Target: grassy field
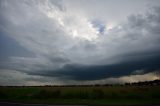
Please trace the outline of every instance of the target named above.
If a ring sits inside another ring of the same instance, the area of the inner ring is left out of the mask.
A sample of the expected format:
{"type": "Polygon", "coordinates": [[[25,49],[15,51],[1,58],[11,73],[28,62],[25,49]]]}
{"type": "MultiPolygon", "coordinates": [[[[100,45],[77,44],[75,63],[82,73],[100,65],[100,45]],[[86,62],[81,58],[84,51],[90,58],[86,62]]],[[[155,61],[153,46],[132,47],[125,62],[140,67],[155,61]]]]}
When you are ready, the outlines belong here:
{"type": "Polygon", "coordinates": [[[93,87],[95,86],[92,86],[88,87],[0,87],[0,101],[10,101],[17,102],[34,103],[38,103],[57,104],[160,104],[160,86],[133,86],[101,86],[93,87]]]}

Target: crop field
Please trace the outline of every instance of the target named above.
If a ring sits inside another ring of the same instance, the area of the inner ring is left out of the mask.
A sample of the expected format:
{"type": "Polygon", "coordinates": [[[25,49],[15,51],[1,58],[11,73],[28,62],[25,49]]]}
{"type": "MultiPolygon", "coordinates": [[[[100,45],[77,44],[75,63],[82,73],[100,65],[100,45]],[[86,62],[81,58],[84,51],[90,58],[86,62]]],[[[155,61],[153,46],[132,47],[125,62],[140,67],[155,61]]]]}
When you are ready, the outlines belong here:
{"type": "Polygon", "coordinates": [[[0,87],[0,101],[22,102],[25,103],[35,103],[54,104],[160,104],[160,86],[75,86],[73,87],[0,87]]]}

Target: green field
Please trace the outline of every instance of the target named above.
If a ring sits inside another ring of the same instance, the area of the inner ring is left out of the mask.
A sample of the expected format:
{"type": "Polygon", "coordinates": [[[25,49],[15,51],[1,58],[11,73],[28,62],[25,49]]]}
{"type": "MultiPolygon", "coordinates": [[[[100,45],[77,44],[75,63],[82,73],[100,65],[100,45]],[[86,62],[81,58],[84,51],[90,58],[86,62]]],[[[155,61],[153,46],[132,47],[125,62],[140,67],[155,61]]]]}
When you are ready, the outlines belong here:
{"type": "Polygon", "coordinates": [[[0,101],[7,101],[18,102],[33,103],[37,103],[56,104],[160,104],[160,86],[96,86],[98,87],[92,86],[86,87],[80,86],[82,87],[0,87],[0,101]]]}

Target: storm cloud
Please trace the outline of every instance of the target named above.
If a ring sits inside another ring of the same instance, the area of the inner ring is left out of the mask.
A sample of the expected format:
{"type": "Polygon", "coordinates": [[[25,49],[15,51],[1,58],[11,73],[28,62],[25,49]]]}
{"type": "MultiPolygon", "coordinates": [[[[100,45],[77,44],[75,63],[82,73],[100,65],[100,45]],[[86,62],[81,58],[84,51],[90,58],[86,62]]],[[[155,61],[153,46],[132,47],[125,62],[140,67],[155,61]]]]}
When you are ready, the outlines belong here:
{"type": "MultiPolygon", "coordinates": [[[[149,73],[159,72],[160,70],[160,7],[158,3],[160,4],[158,0],[153,2],[149,0],[131,3],[131,2],[122,1],[120,6],[116,7],[116,4],[110,1],[94,1],[90,4],[88,1],[74,2],[70,0],[63,1],[59,0],[50,1],[38,0],[17,0],[13,1],[5,0],[1,0],[0,4],[0,68],[1,78],[10,73],[15,72],[22,75],[23,82],[19,83],[20,85],[23,83],[28,84],[28,81],[35,81],[33,85],[50,83],[50,81],[54,79],[57,83],[61,83],[65,84],[65,80],[72,81],[96,81],[108,78],[117,78],[134,75],[143,75],[149,73]],[[116,14],[111,16],[111,13],[117,13],[122,11],[121,15],[116,14]],[[112,3],[113,7],[107,7],[102,4],[111,5],[112,3]],[[137,8],[142,10],[137,13],[137,8]],[[149,9],[147,4],[151,4],[149,9]],[[124,5],[128,5],[132,7],[125,6],[124,5]],[[82,8],[83,4],[85,8],[82,8]],[[9,70],[6,72],[3,70],[9,70]]],[[[0,83],[5,85],[6,79],[0,83]]]]}

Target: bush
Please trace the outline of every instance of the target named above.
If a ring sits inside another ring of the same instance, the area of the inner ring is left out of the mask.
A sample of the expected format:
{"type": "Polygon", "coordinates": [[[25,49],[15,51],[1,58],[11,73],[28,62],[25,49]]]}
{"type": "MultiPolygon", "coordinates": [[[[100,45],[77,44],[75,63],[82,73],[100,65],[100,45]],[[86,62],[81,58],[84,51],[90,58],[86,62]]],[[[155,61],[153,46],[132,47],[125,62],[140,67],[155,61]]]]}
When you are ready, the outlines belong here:
{"type": "Polygon", "coordinates": [[[80,99],[87,99],[88,97],[88,93],[86,92],[77,92],[76,97],[80,99]]]}
{"type": "Polygon", "coordinates": [[[159,99],[160,97],[160,93],[154,93],[151,95],[154,99],[155,98],[159,99]]]}
{"type": "Polygon", "coordinates": [[[119,98],[121,96],[117,95],[119,94],[115,92],[111,92],[109,93],[108,93],[107,97],[109,98],[116,99],[114,98],[119,98]]]}
{"type": "Polygon", "coordinates": [[[92,93],[91,94],[91,98],[94,99],[99,99],[104,98],[104,92],[102,90],[98,89],[93,89],[92,93]]]}
{"type": "Polygon", "coordinates": [[[143,95],[131,93],[132,94],[128,94],[126,97],[130,99],[142,99],[143,97],[143,95]]]}
{"type": "Polygon", "coordinates": [[[40,90],[39,92],[34,95],[34,97],[41,99],[54,98],[59,98],[60,96],[60,92],[61,94],[60,90],[56,90],[52,91],[48,90],[40,90]]]}
{"type": "Polygon", "coordinates": [[[6,93],[5,93],[2,91],[0,91],[0,99],[5,99],[7,97],[6,93]]]}
{"type": "Polygon", "coordinates": [[[59,98],[61,94],[61,91],[59,90],[55,90],[51,92],[51,95],[55,98],[59,98]]]}

